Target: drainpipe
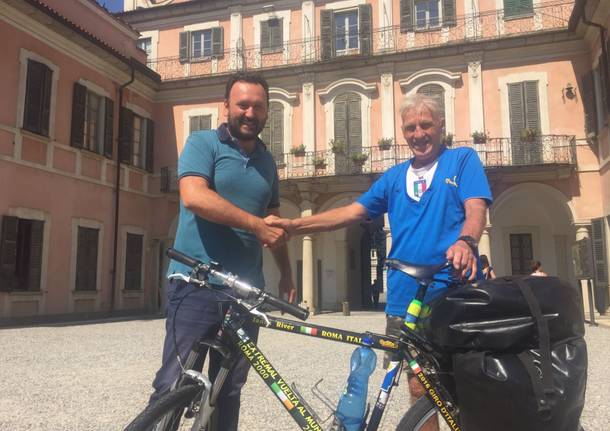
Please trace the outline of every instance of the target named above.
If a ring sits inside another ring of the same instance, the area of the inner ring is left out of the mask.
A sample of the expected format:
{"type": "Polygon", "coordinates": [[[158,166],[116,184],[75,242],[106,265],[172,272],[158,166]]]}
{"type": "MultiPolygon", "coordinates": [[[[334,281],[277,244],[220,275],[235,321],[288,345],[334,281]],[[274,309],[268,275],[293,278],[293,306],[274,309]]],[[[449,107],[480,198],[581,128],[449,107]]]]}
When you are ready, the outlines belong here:
{"type": "Polygon", "coordinates": [[[135,81],[135,71],[134,67],[130,63],[131,77],[129,81],[121,85],[119,89],[118,105],[119,107],[119,134],[116,163],[115,190],[114,221],[113,256],[112,271],[111,269],[112,279],[111,288],[110,311],[114,311],[117,273],[117,260],[118,240],[119,220],[120,198],[120,183],[121,161],[121,142],[122,136],[120,136],[121,115],[123,102],[123,92],[125,88],[135,81]]]}
{"type": "MultiPolygon", "coordinates": [[[[590,21],[586,18],[586,8],[587,0],[584,0],[582,7],[582,22],[587,25],[595,27],[599,29],[599,34],[601,50],[602,53],[600,59],[606,61],[610,61],[608,58],[608,53],[606,49],[605,38],[606,40],[606,30],[604,26],[590,21]]],[[[602,78],[608,86],[610,86],[609,65],[602,62],[600,65],[600,69],[604,75],[602,78]]],[[[610,103],[606,100],[606,106],[610,111],[610,103]]],[[[608,87],[605,91],[609,91],[608,87]]]]}

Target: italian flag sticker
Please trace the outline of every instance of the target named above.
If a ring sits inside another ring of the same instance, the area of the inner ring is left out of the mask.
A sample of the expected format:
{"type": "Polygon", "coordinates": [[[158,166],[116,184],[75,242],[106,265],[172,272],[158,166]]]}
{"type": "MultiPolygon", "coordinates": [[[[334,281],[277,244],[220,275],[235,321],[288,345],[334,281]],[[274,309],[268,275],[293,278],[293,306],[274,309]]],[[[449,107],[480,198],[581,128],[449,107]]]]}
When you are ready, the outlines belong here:
{"type": "Polygon", "coordinates": [[[308,327],[301,326],[300,328],[300,332],[306,334],[315,336],[318,332],[317,329],[308,327]]]}
{"type": "Polygon", "coordinates": [[[419,366],[416,361],[412,360],[414,361],[409,362],[409,364],[411,368],[415,374],[419,374],[421,372],[421,368],[419,366]]]}
{"type": "Polygon", "coordinates": [[[294,409],[294,405],[281,390],[277,383],[274,382],[271,386],[271,388],[276,395],[282,402],[288,410],[294,409]]]}

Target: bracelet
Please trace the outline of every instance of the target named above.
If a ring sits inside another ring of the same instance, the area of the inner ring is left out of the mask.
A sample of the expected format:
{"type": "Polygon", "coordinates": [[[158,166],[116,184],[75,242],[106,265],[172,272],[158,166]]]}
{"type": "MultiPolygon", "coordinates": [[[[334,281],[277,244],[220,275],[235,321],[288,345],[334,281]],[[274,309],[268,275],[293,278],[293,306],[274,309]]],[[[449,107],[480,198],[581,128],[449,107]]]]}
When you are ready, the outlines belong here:
{"type": "Polygon", "coordinates": [[[478,250],[478,243],[475,239],[474,237],[468,235],[464,235],[457,238],[456,242],[461,240],[462,241],[466,243],[471,249],[473,253],[473,254],[477,254],[478,250]]]}

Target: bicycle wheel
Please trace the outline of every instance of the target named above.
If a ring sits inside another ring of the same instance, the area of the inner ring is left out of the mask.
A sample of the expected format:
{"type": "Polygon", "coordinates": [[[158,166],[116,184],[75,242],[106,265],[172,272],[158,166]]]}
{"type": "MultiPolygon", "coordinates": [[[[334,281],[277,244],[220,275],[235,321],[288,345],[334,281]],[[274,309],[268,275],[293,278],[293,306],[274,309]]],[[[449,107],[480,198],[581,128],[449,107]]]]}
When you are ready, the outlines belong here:
{"type": "Polygon", "coordinates": [[[193,422],[193,418],[187,418],[184,414],[185,410],[194,401],[199,402],[200,396],[203,389],[201,386],[192,384],[182,386],[168,393],[162,397],[155,403],[149,406],[132,421],[125,429],[125,431],[165,431],[190,430],[193,422]]]}
{"type": "Polygon", "coordinates": [[[438,411],[429,399],[425,395],[417,400],[405,414],[397,426],[396,431],[418,431],[423,429],[428,420],[436,416],[439,424],[439,431],[450,430],[449,426],[445,422],[442,417],[438,415],[438,411]]]}

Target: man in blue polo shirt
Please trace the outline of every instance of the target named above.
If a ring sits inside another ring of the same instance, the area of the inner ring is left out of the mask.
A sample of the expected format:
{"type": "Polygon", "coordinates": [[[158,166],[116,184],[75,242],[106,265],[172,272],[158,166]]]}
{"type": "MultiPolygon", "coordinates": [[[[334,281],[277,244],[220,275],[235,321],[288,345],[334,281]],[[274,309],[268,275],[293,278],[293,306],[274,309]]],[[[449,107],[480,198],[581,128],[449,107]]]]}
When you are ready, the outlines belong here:
{"type": "MultiPolygon", "coordinates": [[[[388,213],[392,238],[392,247],[388,257],[420,264],[437,264],[447,260],[452,261],[454,269],[460,276],[474,278],[477,273],[477,245],[486,222],[486,210],[492,199],[487,179],[477,154],[470,148],[447,149],[441,142],[443,119],[435,99],[418,94],[405,98],[400,108],[403,135],[413,154],[413,158],[388,170],[355,203],[308,217],[292,220],[280,219],[268,220],[271,225],[285,228],[292,235],[337,229],[388,213]]],[[[399,271],[391,270],[388,275],[387,302],[387,332],[395,334],[400,331],[400,324],[409,301],[415,296],[417,285],[414,279],[399,271]]],[[[424,300],[428,301],[446,288],[444,283],[432,285],[424,300]]],[[[417,397],[424,395],[421,385],[414,379],[410,379],[411,394],[417,397]]],[[[437,276],[447,278],[449,270],[437,276]]]]}
{"type": "MultiPolygon", "coordinates": [[[[277,169],[272,157],[258,137],[266,122],[268,106],[268,84],[259,75],[240,73],[231,77],[227,83],[224,104],[228,121],[216,130],[194,132],[188,138],[178,161],[178,173],[180,193],[180,209],[178,226],[174,248],[203,262],[216,261],[229,271],[255,286],[263,288],[265,284],[262,271],[262,245],[269,247],[280,270],[280,294],[294,294],[290,264],[285,244],[286,232],[281,228],[268,226],[263,219],[269,215],[279,216],[279,190],[277,169]]],[[[216,290],[202,289],[177,279],[170,279],[167,291],[168,298],[166,332],[162,362],[153,384],[155,390],[149,402],[154,403],[167,391],[181,374],[177,356],[184,362],[196,340],[205,335],[212,338],[218,330],[228,298],[216,290]]],[[[245,383],[249,366],[245,358],[240,358],[228,375],[219,397],[209,430],[237,430],[241,388],[245,383]]],[[[209,377],[213,381],[220,367],[221,357],[216,351],[210,351],[209,377]]],[[[176,273],[189,274],[192,269],[176,261],[171,261],[167,275],[176,273]]],[[[193,368],[201,368],[206,355],[203,351],[193,368]]],[[[258,332],[255,327],[248,327],[251,337],[255,340],[258,332]]]]}

